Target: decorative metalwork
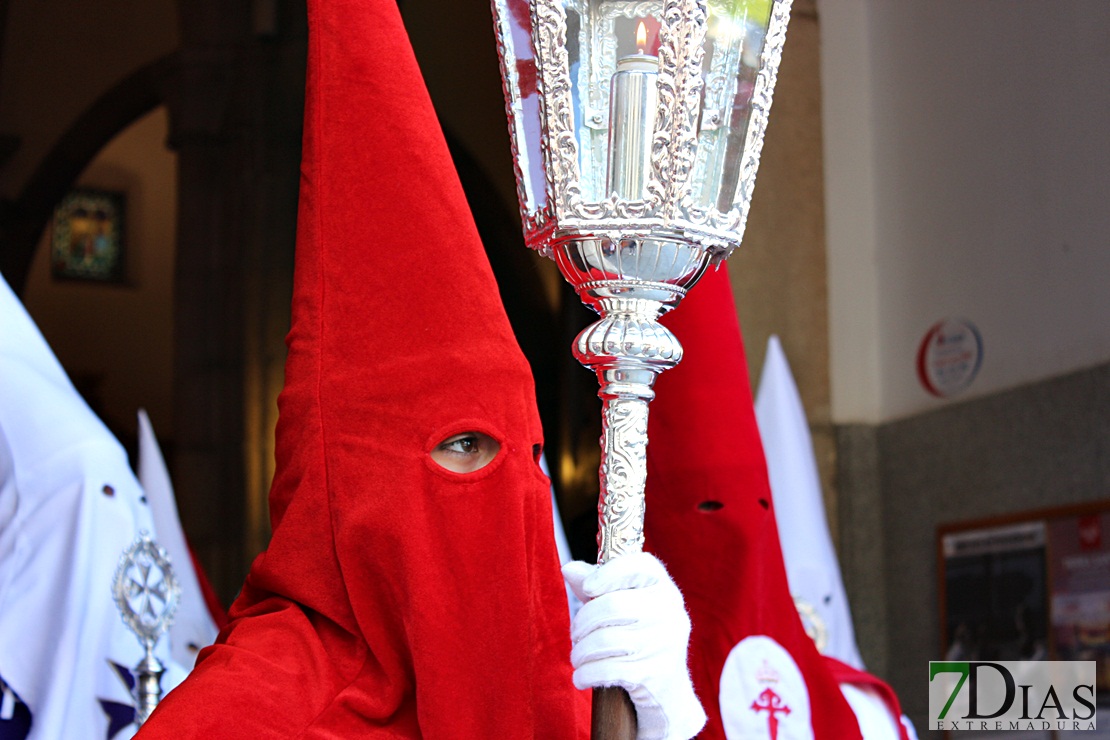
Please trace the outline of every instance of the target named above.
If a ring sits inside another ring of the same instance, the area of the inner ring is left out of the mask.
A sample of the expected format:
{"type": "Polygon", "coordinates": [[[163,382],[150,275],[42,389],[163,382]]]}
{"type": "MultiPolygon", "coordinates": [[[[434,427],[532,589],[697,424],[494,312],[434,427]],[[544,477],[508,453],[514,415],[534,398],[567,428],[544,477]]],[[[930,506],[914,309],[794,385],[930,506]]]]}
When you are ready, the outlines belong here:
{"type": "Polygon", "coordinates": [[[798,596],[794,596],[793,600],[805,632],[814,642],[818,652],[824,654],[828,647],[829,637],[827,625],[816,607],[798,596]]]}
{"type": "Polygon", "coordinates": [[[646,481],[646,462],[648,403],[640,398],[616,396],[611,388],[602,391],[603,407],[603,452],[600,478],[602,482],[598,506],[600,527],[598,536],[599,554],[598,562],[605,562],[613,557],[643,550],[644,498],[642,494],[646,481]]]}
{"type": "Polygon", "coordinates": [[[556,218],[562,218],[575,211],[574,204],[581,200],[577,141],[575,135],[569,63],[566,45],[566,12],[561,3],[535,2],[531,5],[540,106],[540,117],[545,135],[541,139],[541,149],[548,190],[548,202],[553,204],[556,218]]]}
{"type": "Polygon", "coordinates": [[[663,34],[659,52],[659,67],[658,82],[660,103],[652,145],[653,177],[649,180],[648,189],[653,199],[661,204],[665,221],[673,220],[681,203],[688,199],[688,183],[696,155],[697,133],[696,128],[700,110],[703,84],[701,67],[707,15],[705,0],[668,0],[664,9],[663,24],[672,32],[663,34]]]}
{"type": "Polygon", "coordinates": [[[598,557],[599,563],[621,554],[637,551],[642,548],[648,405],[654,397],[653,385],[657,375],[681,361],[682,347],[672,333],[656,319],[681,300],[688,288],[699,279],[709,263],[709,253],[696,245],[669,239],[628,239],[617,242],[603,238],[581,238],[560,243],[554,255],[563,275],[574,285],[583,301],[603,316],[580,333],[574,344],[574,357],[597,374],[603,406],[603,426],[600,474],[598,557]]]}
{"type": "Polygon", "coordinates": [[[136,684],[134,688],[136,723],[141,725],[155,709],[162,695],[160,681],[165,669],[154,653],[154,648],[161,636],[171,625],[177,608],[181,590],[166,551],[150,538],[148,532],[142,531],[139,536],[122,554],[112,585],[113,596],[124,622],[137,636],[144,649],[144,658],[135,668],[136,684]]]}
{"type": "Polygon", "coordinates": [[[528,2],[540,116],[542,162],[527,161],[522,96],[517,75],[517,46],[510,42],[512,15],[508,7],[527,0],[491,0],[498,20],[496,27],[526,243],[546,256],[554,257],[553,242],[563,234],[606,234],[616,239],[629,232],[666,232],[699,242],[712,251],[714,262],[724,259],[740,244],[746,222],[792,0],[768,0],[770,12],[765,31],[748,38],[736,19],[717,20],[724,30],[718,38],[703,42],[706,22],[745,4],[744,0],[707,5],[706,0],[534,0],[528,2]],[[604,159],[600,137],[610,123],[602,102],[609,93],[609,78],[615,66],[614,23],[616,19],[658,15],[661,23],[658,79],[660,101],[652,154],[655,167],[645,200],[629,200],[596,191],[604,159]],[[736,67],[754,44],[762,44],[751,88],[746,120],[735,146],[721,145],[732,111],[729,101],[737,96],[736,67]],[[572,76],[585,100],[575,104],[568,44],[567,12],[580,14],[577,47],[581,58],[572,76]],[[546,192],[540,196],[527,190],[528,168],[542,167],[546,192]],[[737,161],[730,171],[739,173],[722,179],[719,148],[737,161]],[[728,179],[722,201],[708,192],[728,179]],[[703,70],[702,55],[712,46],[707,69],[703,70]]]}
{"type": "MultiPolygon", "coordinates": [[[[616,556],[641,550],[643,542],[644,494],[647,472],[646,466],[648,403],[655,396],[652,388],[656,375],[680,362],[682,350],[674,335],[655,320],[661,304],[657,301],[641,299],[605,298],[606,317],[584,330],[575,341],[574,354],[579,361],[596,371],[601,385],[599,395],[603,402],[602,448],[600,472],[598,562],[604,562],[616,556]]],[[[615,282],[596,284],[595,290],[642,290],[646,284],[631,282],[621,285],[615,282]]],[[[669,290],[659,283],[657,290],[669,290]]]]}
{"type": "Polygon", "coordinates": [[[675,306],[709,266],[724,259],[739,245],[746,220],[792,0],[492,0],[526,243],[554,260],[584,302],[602,316],[576,339],[575,356],[598,375],[603,408],[599,559],[640,548],[642,540],[643,486],[646,475],[646,419],[655,376],[681,359],[681,345],[656,319],[675,306]],[[647,48],[646,30],[636,40],[636,53],[619,57],[620,48],[628,49],[627,27],[638,20],[657,32],[658,48],[647,48]]]}

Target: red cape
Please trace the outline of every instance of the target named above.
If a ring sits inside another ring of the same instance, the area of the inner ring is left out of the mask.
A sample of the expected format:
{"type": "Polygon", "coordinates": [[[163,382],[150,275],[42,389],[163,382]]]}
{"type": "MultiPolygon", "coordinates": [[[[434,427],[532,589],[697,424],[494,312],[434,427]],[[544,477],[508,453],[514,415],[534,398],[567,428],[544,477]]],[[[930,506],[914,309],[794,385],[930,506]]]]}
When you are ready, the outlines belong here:
{"type": "Polygon", "coordinates": [[[824,656],[832,674],[838,683],[854,685],[872,690],[878,695],[890,713],[899,731],[900,740],[910,740],[906,727],[902,720],[903,713],[897,696],[892,688],[886,682],[871,674],[853,667],[835,658],[824,656]]]}
{"type": "Polygon", "coordinates": [[[529,367],[516,345],[394,0],[310,0],[308,77],[292,325],[277,435],[275,480],[269,497],[273,534],[268,550],[257,558],[217,644],[201,652],[193,674],[167,697],[138,735],[142,738],[376,737],[573,738],[586,735],[588,707],[571,681],[569,622],[554,541],[548,482],[537,466],[542,440],[529,367]],[[487,434],[501,445],[494,462],[463,476],[438,467],[428,453],[449,436],[472,430],[487,434]]]}
{"type": "MultiPolygon", "coordinates": [[[[726,657],[746,637],[767,636],[784,648],[804,678],[815,739],[846,740],[860,737],[856,720],[826,664],[803,629],[789,591],[779,543],[766,467],[755,417],[744,350],[726,269],[711,270],[665,321],[685,348],[682,363],[660,376],[649,419],[646,545],[665,563],[684,594],[693,623],[690,658],[692,677],[710,720],[699,738],[726,738],[719,699],[726,657]]],[[[752,706],[760,704],[759,691],[728,710],[767,717],[752,706]]],[[[762,665],[745,665],[753,681],[762,665]]]]}

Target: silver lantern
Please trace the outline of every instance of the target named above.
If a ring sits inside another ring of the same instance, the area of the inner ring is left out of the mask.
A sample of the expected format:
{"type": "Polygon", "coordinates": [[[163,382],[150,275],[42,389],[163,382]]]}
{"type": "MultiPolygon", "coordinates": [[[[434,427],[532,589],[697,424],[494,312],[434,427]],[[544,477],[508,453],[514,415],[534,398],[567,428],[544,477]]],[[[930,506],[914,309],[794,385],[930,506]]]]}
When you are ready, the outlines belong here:
{"type": "Polygon", "coordinates": [[[741,241],[748,211],[792,0],[492,0],[526,244],[555,261],[584,303],[602,316],[575,339],[574,356],[597,374],[604,406],[599,505],[599,562],[642,548],[648,405],[656,376],[681,360],[681,344],[657,319],[675,306],[709,266],[724,260],[741,241]]]}
{"type": "Polygon", "coordinates": [[[554,260],[585,303],[603,316],[576,339],[575,356],[598,374],[606,409],[599,553],[601,560],[640,547],[646,411],[655,375],[680,361],[682,347],[656,319],[676,305],[709,265],[725,259],[742,240],[791,4],[786,0],[492,0],[526,243],[554,260]],[[641,503],[624,501],[626,493],[641,498],[641,503]],[[609,458],[621,455],[620,467],[609,458]]]}

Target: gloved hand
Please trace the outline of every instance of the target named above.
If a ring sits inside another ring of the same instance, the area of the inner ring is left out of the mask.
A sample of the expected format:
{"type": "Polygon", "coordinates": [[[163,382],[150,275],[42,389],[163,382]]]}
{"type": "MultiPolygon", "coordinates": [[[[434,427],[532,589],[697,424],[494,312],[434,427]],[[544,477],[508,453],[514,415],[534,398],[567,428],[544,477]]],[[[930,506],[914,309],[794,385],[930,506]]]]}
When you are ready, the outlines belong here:
{"type": "Polygon", "coordinates": [[[584,605],[572,621],[572,658],[574,685],[580,689],[618,685],[628,692],[637,710],[638,740],[689,740],[705,725],[706,715],[695,694],[687,667],[687,648],[691,627],[681,594],[661,562],[649,553],[634,553],[615,558],[600,566],[574,560],[563,566],[564,579],[584,605]]]}

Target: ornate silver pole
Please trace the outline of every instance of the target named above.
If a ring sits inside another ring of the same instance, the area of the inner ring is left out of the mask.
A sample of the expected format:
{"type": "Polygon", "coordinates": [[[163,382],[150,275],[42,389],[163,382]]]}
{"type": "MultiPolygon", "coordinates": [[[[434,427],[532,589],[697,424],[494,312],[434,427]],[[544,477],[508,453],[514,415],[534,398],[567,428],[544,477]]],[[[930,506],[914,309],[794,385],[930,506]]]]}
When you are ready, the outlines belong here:
{"type": "Polygon", "coordinates": [[[151,539],[147,532],[142,531],[137,539],[123,553],[113,581],[113,595],[124,622],[137,636],[145,651],[144,657],[134,668],[136,683],[134,690],[136,724],[142,725],[158,705],[162,695],[161,678],[166,669],[154,654],[154,648],[161,636],[170,626],[179,601],[180,586],[175,576],[167,553],[151,539]]]}
{"type": "MultiPolygon", "coordinates": [[[[599,562],[642,549],[648,408],[656,375],[680,361],[682,347],[656,319],[676,306],[709,265],[723,261],[742,240],[792,0],[492,0],[524,233],[528,246],[553,259],[584,302],[603,317],[577,337],[574,355],[597,374],[604,407],[599,507],[599,562]]],[[[594,738],[635,738],[635,715],[618,690],[595,691],[594,738]]]]}
{"type": "MultiPolygon", "coordinates": [[[[573,347],[575,358],[596,373],[603,403],[599,502],[598,563],[643,549],[645,499],[648,405],[655,395],[653,387],[657,375],[681,361],[682,348],[675,336],[657,319],[679,301],[709,266],[710,252],[700,245],[666,238],[638,238],[574,237],[561,242],[553,252],[563,276],[573,284],[584,302],[603,316],[580,333],[573,347]]],[[[611,687],[594,690],[591,736],[595,740],[630,740],[637,735],[637,718],[630,698],[621,688],[611,687]]]]}
{"type": "Polygon", "coordinates": [[[573,347],[574,357],[597,374],[603,406],[599,506],[598,561],[642,550],[648,407],[655,394],[653,388],[656,376],[680,362],[683,349],[676,338],[657,318],[677,304],[708,266],[711,253],[699,244],[658,237],[628,238],[615,240],[604,237],[575,237],[561,242],[553,253],[562,274],[576,289],[583,302],[601,315],[601,319],[581,331],[573,347]]]}
{"type": "Polygon", "coordinates": [[[600,384],[599,397],[603,400],[599,509],[598,562],[604,562],[619,555],[641,551],[643,546],[644,490],[647,474],[646,463],[648,404],[654,397],[653,385],[659,373],[674,366],[681,359],[682,349],[674,335],[656,320],[665,308],[657,301],[632,298],[609,298],[601,301],[602,319],[588,327],[576,338],[574,356],[585,366],[595,371],[600,384]]]}

